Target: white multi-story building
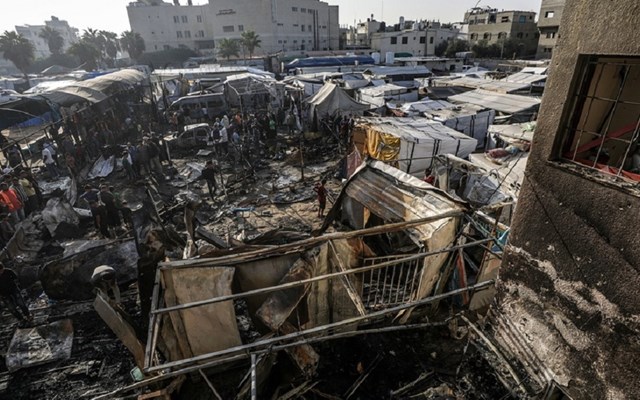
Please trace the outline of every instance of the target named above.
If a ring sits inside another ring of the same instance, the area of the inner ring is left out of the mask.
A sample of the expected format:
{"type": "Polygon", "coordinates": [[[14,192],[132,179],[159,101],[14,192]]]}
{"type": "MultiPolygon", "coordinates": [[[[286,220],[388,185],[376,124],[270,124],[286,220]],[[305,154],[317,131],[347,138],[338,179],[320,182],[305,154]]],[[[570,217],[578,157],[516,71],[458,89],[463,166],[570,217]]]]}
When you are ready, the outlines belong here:
{"type": "MultiPolygon", "coordinates": [[[[418,22],[411,22],[411,28],[392,31],[377,32],[371,34],[371,48],[383,54],[388,52],[401,53],[409,53],[416,57],[421,56],[434,56],[436,47],[441,43],[457,38],[465,37],[456,28],[442,28],[441,24],[437,22],[423,21],[418,22]]],[[[399,25],[403,27],[407,25],[403,19],[399,25]]]]}
{"type": "Polygon", "coordinates": [[[45,21],[45,25],[15,25],[16,32],[24,37],[34,45],[36,58],[48,58],[51,54],[46,40],[40,37],[42,30],[47,26],[59,32],[64,40],[62,51],[66,51],[71,45],[79,40],[78,33],[78,29],[70,26],[67,21],[52,16],[50,21],[45,21]]]}
{"type": "Polygon", "coordinates": [[[206,5],[181,5],[175,0],[173,4],[158,0],[140,0],[129,4],[127,10],[132,31],[139,32],[145,41],[147,51],[154,51],[174,47],[187,47],[207,53],[215,52],[216,43],[223,39],[240,39],[243,31],[255,31],[261,39],[260,48],[256,49],[255,55],[286,51],[339,50],[339,8],[317,0],[211,0],[206,5]]]}

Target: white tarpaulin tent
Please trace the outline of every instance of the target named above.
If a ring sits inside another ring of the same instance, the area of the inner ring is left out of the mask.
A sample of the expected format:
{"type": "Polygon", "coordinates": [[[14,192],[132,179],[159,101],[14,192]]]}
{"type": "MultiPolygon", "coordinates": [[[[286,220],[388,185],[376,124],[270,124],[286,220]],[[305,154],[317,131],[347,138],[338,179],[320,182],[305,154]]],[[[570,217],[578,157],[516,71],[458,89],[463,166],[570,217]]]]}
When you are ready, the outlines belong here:
{"type": "Polygon", "coordinates": [[[365,134],[363,153],[380,160],[392,162],[397,159],[399,169],[412,175],[422,177],[426,169],[430,168],[435,157],[441,154],[452,154],[464,159],[475,150],[477,145],[477,140],[447,127],[440,123],[423,118],[360,118],[354,131],[354,141],[358,141],[357,135],[365,134]]]}
{"type": "Polygon", "coordinates": [[[442,123],[442,124],[477,140],[479,148],[485,148],[487,142],[488,128],[494,121],[496,114],[495,110],[485,108],[478,106],[467,104],[446,109],[425,111],[423,114],[430,119],[442,123]]]}
{"type": "Polygon", "coordinates": [[[343,114],[351,114],[361,115],[365,110],[369,110],[371,106],[357,102],[352,98],[342,89],[335,84],[327,82],[318,93],[306,101],[310,106],[310,118],[313,118],[315,113],[319,119],[328,116],[332,116],[339,112],[343,114]]]}
{"type": "Polygon", "coordinates": [[[418,90],[411,90],[405,87],[392,84],[385,84],[385,85],[363,88],[358,91],[357,99],[361,102],[371,104],[377,107],[381,107],[385,105],[388,100],[392,100],[408,102],[416,102],[418,99],[418,90]]]}

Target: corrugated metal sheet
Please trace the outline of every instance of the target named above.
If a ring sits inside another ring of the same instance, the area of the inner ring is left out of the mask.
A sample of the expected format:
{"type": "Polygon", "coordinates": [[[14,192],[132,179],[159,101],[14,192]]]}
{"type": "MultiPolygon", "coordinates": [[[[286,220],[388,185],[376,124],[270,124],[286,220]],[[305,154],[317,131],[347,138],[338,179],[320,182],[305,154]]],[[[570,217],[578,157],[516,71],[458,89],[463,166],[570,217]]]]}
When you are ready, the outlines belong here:
{"type": "Polygon", "coordinates": [[[544,75],[519,72],[521,73],[516,73],[506,77],[500,80],[502,82],[511,82],[527,84],[531,85],[531,84],[539,82],[546,81],[548,75],[544,75]]]}
{"type": "MultiPolygon", "coordinates": [[[[362,204],[374,214],[389,222],[396,222],[409,221],[442,214],[450,211],[463,210],[463,206],[430,185],[397,169],[378,161],[369,161],[366,167],[357,172],[351,179],[345,189],[346,195],[362,204]]],[[[452,223],[452,219],[443,219],[408,230],[409,234],[416,243],[421,243],[432,237],[435,232],[447,224],[452,223]]]]}
{"type": "Polygon", "coordinates": [[[449,86],[460,86],[491,91],[502,93],[510,93],[530,89],[531,83],[527,83],[512,81],[501,81],[468,77],[463,77],[463,78],[452,80],[438,82],[441,84],[449,86]]]}
{"type": "Polygon", "coordinates": [[[460,103],[466,103],[478,105],[508,114],[514,114],[526,111],[538,106],[541,102],[540,98],[533,97],[499,93],[478,89],[476,90],[460,94],[449,97],[449,101],[460,103]]]}

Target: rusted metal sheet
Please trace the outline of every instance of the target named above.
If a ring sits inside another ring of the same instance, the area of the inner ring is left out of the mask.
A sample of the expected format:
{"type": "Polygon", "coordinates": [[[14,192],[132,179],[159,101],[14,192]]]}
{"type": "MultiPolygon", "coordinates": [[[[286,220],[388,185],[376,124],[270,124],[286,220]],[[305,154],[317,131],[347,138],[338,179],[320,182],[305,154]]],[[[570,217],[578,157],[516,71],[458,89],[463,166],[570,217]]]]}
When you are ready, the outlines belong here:
{"type": "MultiPolygon", "coordinates": [[[[306,285],[279,291],[269,295],[256,314],[265,325],[274,331],[277,331],[287,319],[303,298],[307,293],[311,284],[306,285]]],[[[282,284],[311,278],[313,275],[313,267],[309,262],[302,258],[295,262],[289,271],[279,283],[282,284]]]]}

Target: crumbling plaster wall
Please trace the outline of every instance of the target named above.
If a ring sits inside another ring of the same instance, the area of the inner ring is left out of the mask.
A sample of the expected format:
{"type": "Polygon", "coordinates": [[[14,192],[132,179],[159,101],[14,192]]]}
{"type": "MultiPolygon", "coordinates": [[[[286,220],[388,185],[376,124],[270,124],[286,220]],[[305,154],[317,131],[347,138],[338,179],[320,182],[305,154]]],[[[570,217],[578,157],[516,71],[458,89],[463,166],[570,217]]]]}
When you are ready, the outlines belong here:
{"type": "MultiPolygon", "coordinates": [[[[634,20],[640,13],[640,2],[636,0],[567,0],[562,21],[561,36],[553,56],[551,71],[543,99],[534,141],[507,251],[500,274],[497,312],[511,321],[533,351],[536,359],[549,371],[548,376],[569,387],[569,392],[575,399],[635,399],[640,391],[640,260],[640,198],[621,189],[603,185],[550,161],[554,159],[553,149],[559,135],[572,89],[572,84],[579,54],[640,55],[640,33],[634,20]]],[[[507,346],[514,346],[498,332],[503,328],[495,327],[497,340],[507,346]]]]}

